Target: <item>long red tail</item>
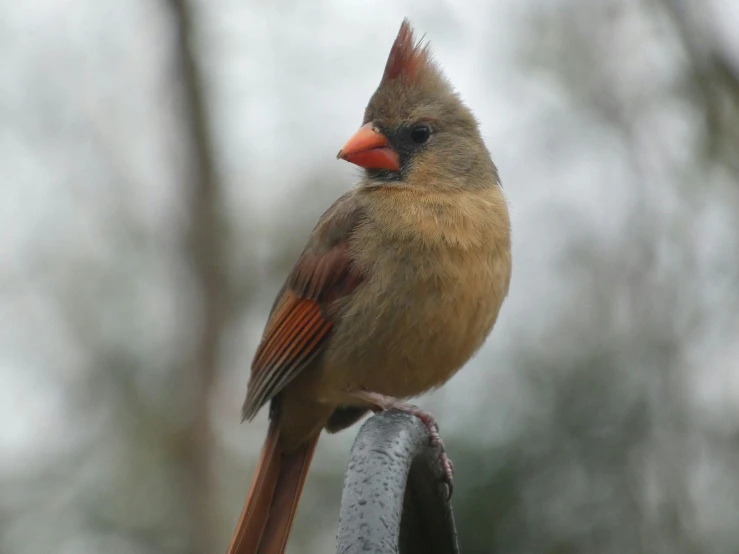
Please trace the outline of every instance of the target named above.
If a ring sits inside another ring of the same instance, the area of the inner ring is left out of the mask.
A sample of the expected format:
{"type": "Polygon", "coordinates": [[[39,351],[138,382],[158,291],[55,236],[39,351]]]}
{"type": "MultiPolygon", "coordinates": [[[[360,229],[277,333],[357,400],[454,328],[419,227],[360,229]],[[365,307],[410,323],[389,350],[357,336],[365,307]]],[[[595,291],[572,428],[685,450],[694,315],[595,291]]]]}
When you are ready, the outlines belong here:
{"type": "Polygon", "coordinates": [[[291,527],[318,439],[318,434],[294,452],[283,453],[279,445],[279,424],[273,420],[270,424],[268,433],[247,500],[228,549],[228,554],[284,554],[291,527]]]}

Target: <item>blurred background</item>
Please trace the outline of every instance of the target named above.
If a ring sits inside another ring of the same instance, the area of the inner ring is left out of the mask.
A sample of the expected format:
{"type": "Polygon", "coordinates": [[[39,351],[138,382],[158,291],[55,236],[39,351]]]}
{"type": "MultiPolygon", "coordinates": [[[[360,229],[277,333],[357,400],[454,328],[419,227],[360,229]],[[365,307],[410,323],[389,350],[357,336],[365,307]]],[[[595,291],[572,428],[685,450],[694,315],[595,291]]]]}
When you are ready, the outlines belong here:
{"type": "MultiPolygon", "coordinates": [[[[241,510],[265,433],[266,413],[241,426],[240,415],[251,359],[272,300],[319,214],[357,179],[357,169],[333,156],[358,127],[403,16],[408,15],[479,119],[510,202],[515,236],[512,289],[487,346],[443,389],[418,401],[437,416],[456,470],[455,508],[463,553],[728,553],[739,552],[739,5],[735,0],[574,0],[418,1],[176,0],[0,0],[0,506],[0,552],[11,554],[122,554],[223,552],[241,510]]],[[[320,441],[289,549],[292,554],[334,552],[342,478],[355,427],[320,441]]]]}

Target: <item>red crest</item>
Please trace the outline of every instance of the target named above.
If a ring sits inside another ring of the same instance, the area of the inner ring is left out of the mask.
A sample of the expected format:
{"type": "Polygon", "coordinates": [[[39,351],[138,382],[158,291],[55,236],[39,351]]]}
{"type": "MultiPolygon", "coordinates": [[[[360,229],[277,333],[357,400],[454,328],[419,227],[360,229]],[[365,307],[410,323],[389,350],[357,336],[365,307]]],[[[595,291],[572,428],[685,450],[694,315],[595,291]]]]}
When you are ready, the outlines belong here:
{"type": "Polygon", "coordinates": [[[415,81],[424,68],[430,63],[430,52],[428,48],[428,43],[422,45],[422,39],[417,42],[414,36],[414,32],[408,19],[405,18],[391,49],[383,77],[383,81],[402,79],[408,81],[415,81]]]}

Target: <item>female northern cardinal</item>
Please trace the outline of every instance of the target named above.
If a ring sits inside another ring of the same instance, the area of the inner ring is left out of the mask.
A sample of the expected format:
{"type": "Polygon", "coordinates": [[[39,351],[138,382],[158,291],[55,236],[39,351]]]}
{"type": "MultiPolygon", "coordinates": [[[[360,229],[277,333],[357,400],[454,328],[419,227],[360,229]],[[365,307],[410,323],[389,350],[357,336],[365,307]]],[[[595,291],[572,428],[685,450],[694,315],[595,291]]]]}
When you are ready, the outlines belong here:
{"type": "Polygon", "coordinates": [[[509,287],[511,266],[509,214],[495,167],[479,133],[477,122],[433,61],[427,46],[417,43],[406,18],[391,49],[381,82],[366,108],[363,125],[337,156],[367,170],[357,186],[339,199],[323,214],[275,301],[254,360],[243,412],[244,419],[252,419],[261,407],[270,401],[270,425],[256,475],[228,552],[232,554],[283,554],[312,455],[322,429],[334,433],[357,422],[368,410],[398,407],[420,416],[436,435],[431,417],[395,399],[412,397],[444,384],[476,352],[491,331],[509,287]]]}

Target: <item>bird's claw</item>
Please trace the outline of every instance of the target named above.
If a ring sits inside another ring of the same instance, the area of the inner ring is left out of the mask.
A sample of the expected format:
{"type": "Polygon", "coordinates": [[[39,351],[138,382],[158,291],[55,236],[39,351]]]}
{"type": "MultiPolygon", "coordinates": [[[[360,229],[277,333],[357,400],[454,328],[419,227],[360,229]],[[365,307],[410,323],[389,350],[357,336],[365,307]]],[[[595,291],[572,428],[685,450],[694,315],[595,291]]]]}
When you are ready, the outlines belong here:
{"type": "Polygon", "coordinates": [[[439,449],[439,462],[441,466],[443,474],[442,480],[447,490],[447,499],[451,499],[453,492],[453,486],[454,468],[453,463],[446,453],[444,444],[439,433],[439,425],[433,416],[429,413],[421,410],[416,406],[408,404],[395,405],[394,408],[417,417],[426,427],[429,433],[430,439],[430,446],[439,449]]]}
{"type": "Polygon", "coordinates": [[[430,437],[430,446],[439,449],[439,462],[441,466],[443,474],[442,480],[447,490],[447,500],[451,499],[453,491],[453,479],[454,469],[453,464],[446,453],[444,445],[439,433],[439,425],[433,416],[414,405],[400,401],[394,398],[366,391],[356,391],[355,396],[374,405],[376,410],[387,410],[394,409],[414,416],[421,420],[427,429],[430,437]]]}

